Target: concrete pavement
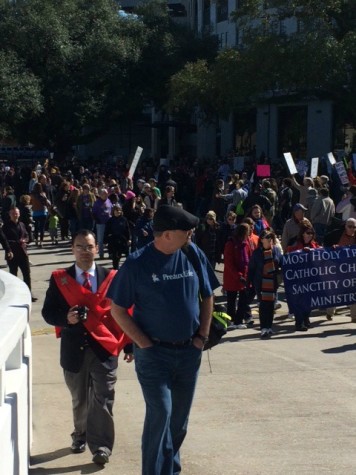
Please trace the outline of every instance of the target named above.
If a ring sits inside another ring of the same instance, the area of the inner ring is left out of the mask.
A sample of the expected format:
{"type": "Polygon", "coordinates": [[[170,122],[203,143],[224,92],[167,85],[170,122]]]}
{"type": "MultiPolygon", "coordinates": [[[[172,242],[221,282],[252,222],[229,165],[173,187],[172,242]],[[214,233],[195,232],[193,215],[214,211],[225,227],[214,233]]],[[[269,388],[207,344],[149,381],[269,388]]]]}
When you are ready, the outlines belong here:
{"type": "MultiPolygon", "coordinates": [[[[266,342],[259,339],[258,327],[229,332],[222,343],[209,352],[204,352],[202,366],[187,437],[184,443],[182,453],[183,475],[219,475],[352,474],[356,474],[356,454],[353,449],[356,432],[356,369],[355,350],[356,324],[351,324],[347,309],[342,309],[332,321],[327,321],[324,313],[314,313],[311,319],[313,326],[307,333],[293,333],[293,323],[286,320],[287,310],[285,304],[276,312],[276,335],[266,342]]],[[[40,312],[51,271],[72,262],[72,257],[68,243],[55,247],[46,244],[43,249],[29,248],[33,283],[33,292],[39,299],[33,306],[30,325],[33,337],[33,440],[30,475],[65,474],[90,474],[102,471],[109,475],[140,475],[140,441],[144,411],[144,405],[133,364],[119,363],[115,406],[116,444],[109,464],[102,468],[92,463],[90,453],[75,455],[69,451],[72,420],[70,399],[59,364],[59,343],[50,327],[43,321],[40,312]]]]}

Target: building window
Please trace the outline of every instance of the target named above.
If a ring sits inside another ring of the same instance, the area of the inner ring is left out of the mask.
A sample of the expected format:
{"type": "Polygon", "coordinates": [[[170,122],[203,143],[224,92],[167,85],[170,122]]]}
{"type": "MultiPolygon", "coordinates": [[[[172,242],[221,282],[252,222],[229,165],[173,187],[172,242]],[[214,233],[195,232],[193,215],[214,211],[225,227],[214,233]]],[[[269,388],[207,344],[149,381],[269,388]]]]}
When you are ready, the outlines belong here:
{"type": "Polygon", "coordinates": [[[300,158],[305,158],[307,149],[307,116],[308,110],[307,106],[301,105],[292,105],[290,106],[282,106],[278,108],[278,154],[280,155],[287,150],[291,152],[293,156],[300,158]]]}
{"type": "Polygon", "coordinates": [[[228,20],[228,0],[217,0],[217,22],[220,22],[228,20]]]}
{"type": "Polygon", "coordinates": [[[210,27],[211,20],[210,11],[210,0],[204,0],[203,7],[203,24],[204,26],[208,26],[210,27]]]}

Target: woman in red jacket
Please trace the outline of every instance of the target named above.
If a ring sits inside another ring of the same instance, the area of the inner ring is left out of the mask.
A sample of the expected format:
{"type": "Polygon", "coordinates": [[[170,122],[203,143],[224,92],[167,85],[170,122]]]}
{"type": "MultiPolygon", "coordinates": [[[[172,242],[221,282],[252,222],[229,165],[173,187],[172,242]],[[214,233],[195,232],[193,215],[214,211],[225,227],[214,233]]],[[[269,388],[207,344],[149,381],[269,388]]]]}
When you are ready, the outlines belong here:
{"type": "Polygon", "coordinates": [[[243,329],[248,327],[243,323],[244,317],[247,321],[251,321],[251,317],[249,305],[249,293],[246,287],[246,281],[248,265],[252,252],[248,239],[250,229],[248,224],[244,223],[237,226],[233,236],[226,242],[224,250],[224,262],[223,287],[226,291],[227,303],[227,312],[233,320],[233,328],[243,329]],[[236,302],[238,296],[237,311],[236,308],[236,302]]]}

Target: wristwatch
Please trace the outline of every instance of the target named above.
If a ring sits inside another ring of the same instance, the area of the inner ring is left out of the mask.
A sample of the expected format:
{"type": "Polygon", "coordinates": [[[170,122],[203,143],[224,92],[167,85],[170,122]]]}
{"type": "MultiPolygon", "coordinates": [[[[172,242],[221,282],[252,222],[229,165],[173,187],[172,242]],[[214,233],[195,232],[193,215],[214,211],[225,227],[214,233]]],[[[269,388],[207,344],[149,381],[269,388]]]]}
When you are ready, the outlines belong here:
{"type": "Polygon", "coordinates": [[[201,340],[204,345],[208,342],[209,338],[208,336],[204,336],[199,333],[196,333],[194,336],[194,338],[197,338],[201,340]]]}

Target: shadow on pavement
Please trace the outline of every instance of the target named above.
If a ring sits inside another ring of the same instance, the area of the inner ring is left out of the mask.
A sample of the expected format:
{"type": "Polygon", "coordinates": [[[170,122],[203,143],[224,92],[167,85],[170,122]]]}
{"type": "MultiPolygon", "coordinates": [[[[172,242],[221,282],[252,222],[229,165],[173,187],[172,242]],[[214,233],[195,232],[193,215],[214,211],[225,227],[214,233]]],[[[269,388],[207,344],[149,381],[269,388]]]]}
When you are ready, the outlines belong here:
{"type": "Polygon", "coordinates": [[[99,466],[93,463],[88,464],[84,465],[83,464],[66,467],[50,468],[41,468],[43,467],[35,468],[29,468],[29,475],[61,475],[67,473],[72,473],[91,474],[100,471],[104,470],[104,466],[99,466]]]}
{"type": "Polygon", "coordinates": [[[100,471],[105,467],[99,466],[91,462],[86,464],[73,465],[66,467],[55,467],[49,468],[39,467],[35,467],[35,465],[43,464],[73,454],[72,453],[69,448],[62,448],[52,452],[35,455],[30,457],[30,462],[29,475],[50,475],[70,473],[79,472],[82,474],[91,474],[100,471]]]}

